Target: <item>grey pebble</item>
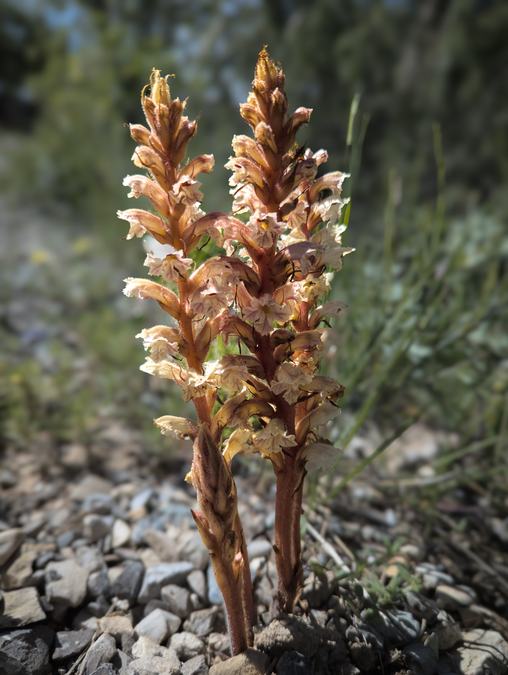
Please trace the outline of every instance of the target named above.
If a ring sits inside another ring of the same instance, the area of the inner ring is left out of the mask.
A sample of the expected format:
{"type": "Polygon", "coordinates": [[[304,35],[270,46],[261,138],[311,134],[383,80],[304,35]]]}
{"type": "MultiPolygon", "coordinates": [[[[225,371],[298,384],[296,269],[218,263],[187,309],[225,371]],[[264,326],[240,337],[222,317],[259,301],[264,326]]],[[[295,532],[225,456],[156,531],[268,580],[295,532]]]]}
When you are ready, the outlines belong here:
{"type": "Polygon", "coordinates": [[[190,614],[189,619],[185,622],[184,627],[185,630],[194,634],[201,638],[208,636],[211,632],[220,632],[225,629],[224,622],[220,611],[216,607],[212,607],[194,611],[190,614]]]}
{"type": "Polygon", "coordinates": [[[162,587],[161,592],[161,598],[167,605],[170,612],[182,618],[186,618],[190,614],[192,606],[191,604],[190,591],[175,584],[170,584],[162,587]]]}
{"type": "Polygon", "coordinates": [[[174,649],[180,660],[185,661],[205,651],[205,646],[202,640],[195,635],[186,631],[176,633],[171,637],[170,644],[170,648],[174,649]]]}
{"type": "Polygon", "coordinates": [[[103,664],[111,662],[116,652],[116,645],[115,640],[111,635],[104,633],[95,641],[89,649],[84,659],[82,671],[83,675],[91,675],[103,664]]]}
{"type": "Polygon", "coordinates": [[[146,637],[160,645],[167,637],[175,632],[179,627],[181,622],[180,618],[172,614],[161,609],[155,609],[142,619],[135,627],[135,631],[137,635],[146,637]]]}
{"type": "Polygon", "coordinates": [[[46,626],[41,625],[0,634],[0,673],[11,675],[48,675],[51,671],[49,660],[49,652],[54,636],[53,630],[46,626]]]}
{"type": "Polygon", "coordinates": [[[190,562],[181,561],[183,562],[162,563],[148,567],[145,573],[138,598],[139,602],[146,603],[151,599],[160,597],[160,592],[162,587],[169,584],[177,584],[184,581],[188,574],[194,568],[190,562]]]}
{"type": "Polygon", "coordinates": [[[3,593],[3,608],[0,604],[0,629],[7,628],[21,627],[33,623],[44,620],[46,615],[41,606],[36,588],[32,587],[25,588],[3,593]]]}
{"type": "Polygon", "coordinates": [[[90,629],[81,629],[83,630],[60,631],[56,633],[55,646],[52,656],[53,661],[64,661],[72,657],[78,656],[90,643],[95,632],[90,629]]]}
{"type": "Polygon", "coordinates": [[[127,599],[132,605],[136,601],[142,581],[144,572],[144,565],[138,561],[128,561],[125,565],[123,570],[113,583],[111,587],[111,594],[121,599],[127,599]]]}
{"type": "Polygon", "coordinates": [[[208,568],[207,573],[208,595],[208,599],[211,604],[222,604],[222,595],[219,588],[214,575],[213,570],[211,564],[208,568]]]}
{"type": "Polygon", "coordinates": [[[205,657],[202,653],[196,656],[183,663],[181,671],[182,675],[206,675],[209,671],[206,661],[205,657]]]}
{"type": "Polygon", "coordinates": [[[79,607],[85,598],[87,590],[88,571],[81,566],[74,560],[65,560],[58,562],[50,562],[46,568],[46,593],[48,600],[52,603],[56,603],[64,607],[79,607]]]}

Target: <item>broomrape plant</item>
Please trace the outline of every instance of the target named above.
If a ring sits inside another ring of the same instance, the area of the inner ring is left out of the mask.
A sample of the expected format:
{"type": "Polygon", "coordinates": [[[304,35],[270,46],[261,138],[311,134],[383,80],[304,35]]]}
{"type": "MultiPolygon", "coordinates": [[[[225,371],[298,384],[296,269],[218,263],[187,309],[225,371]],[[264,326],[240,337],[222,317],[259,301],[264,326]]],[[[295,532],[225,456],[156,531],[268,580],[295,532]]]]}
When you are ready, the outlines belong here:
{"type": "Polygon", "coordinates": [[[319,372],[319,362],[326,334],[321,325],[343,309],[339,302],[321,302],[328,295],[333,272],[340,269],[342,257],[353,249],[342,247],[339,217],[345,201],[340,195],[345,173],[333,172],[318,176],[318,167],[327,161],[327,153],[298,147],[295,139],[299,128],[310,120],[311,109],[300,107],[290,116],[284,88],[284,74],[263,48],[258,58],[252,90],[239,112],[252,130],[252,135],[233,136],[233,155],[226,165],[231,171],[232,215],[216,212],[205,214],[200,207],[202,196],[197,176],[213,169],[213,156],[204,154],[184,162],[187,144],[198,126],[184,115],[185,102],[171,96],[167,80],[154,70],[140,100],[149,126],[130,125],[131,136],[137,143],[132,162],[149,174],[127,176],[124,181],[132,197],[147,197],[156,213],[134,208],[117,213],[131,224],[127,239],[148,234],[166,247],[165,257],[146,256],[147,272],[163,282],[128,278],[124,292],[131,297],[154,299],[171,318],[167,323],[142,330],[140,336],[149,355],[141,370],[174,381],[196,408],[196,421],[167,415],[154,421],[163,433],[193,439],[193,459],[188,479],[197,492],[198,509],[192,513],[202,539],[209,552],[216,578],[224,598],[233,654],[252,644],[253,600],[246,544],[237,509],[237,496],[231,465],[234,455],[258,453],[272,464],[276,479],[275,528],[274,548],[278,575],[278,601],[281,611],[293,611],[302,583],[300,521],[305,473],[332,461],[337,451],[326,438],[326,424],[338,411],[336,403],[344,387],[319,372]],[[207,236],[224,252],[196,266],[192,254],[207,236]],[[219,360],[208,360],[210,345],[220,335],[228,350],[219,360]]]}

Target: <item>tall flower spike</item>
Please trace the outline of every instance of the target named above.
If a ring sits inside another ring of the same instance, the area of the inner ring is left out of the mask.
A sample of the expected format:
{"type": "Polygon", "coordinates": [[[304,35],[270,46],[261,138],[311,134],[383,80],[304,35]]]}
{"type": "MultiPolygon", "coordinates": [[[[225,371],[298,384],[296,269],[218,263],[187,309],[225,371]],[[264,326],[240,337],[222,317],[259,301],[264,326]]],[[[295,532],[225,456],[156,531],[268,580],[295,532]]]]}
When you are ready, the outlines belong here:
{"type": "Polygon", "coordinates": [[[199,532],[210,553],[217,581],[224,597],[233,653],[243,651],[252,641],[252,591],[246,545],[238,513],[236,490],[230,467],[223,457],[216,436],[211,433],[212,411],[216,402],[218,386],[214,368],[205,362],[208,351],[221,326],[220,314],[233,300],[236,283],[251,289],[258,287],[257,276],[241,261],[215,257],[196,268],[191,253],[205,233],[220,238],[215,216],[206,216],[199,205],[202,196],[196,176],[213,168],[213,155],[201,155],[183,163],[188,142],[197,131],[197,124],[184,115],[185,101],[172,97],[167,79],[154,69],[149,84],[142,91],[141,102],[148,126],[130,125],[131,136],[138,143],[132,158],[136,166],[149,174],[127,176],[123,183],[130,188],[129,197],[146,197],[156,213],[137,208],[117,212],[130,226],[127,238],[149,235],[165,246],[165,255],[160,259],[149,253],[145,262],[151,275],[159,277],[164,283],[143,279],[126,279],[125,295],[156,300],[171,318],[169,326],[159,325],[142,331],[139,335],[151,356],[141,368],[147,373],[172,380],[180,387],[184,398],[194,402],[199,424],[167,415],[155,421],[162,432],[195,439],[190,480],[196,489],[199,511],[193,512],[199,532]],[[213,279],[221,281],[220,289],[213,279]]]}
{"type": "Polygon", "coordinates": [[[252,385],[253,400],[260,397],[272,412],[257,416],[263,431],[255,430],[247,419],[239,419],[236,409],[237,430],[224,447],[227,457],[242,451],[240,438],[245,452],[259,451],[273,463],[277,485],[274,547],[279,578],[278,595],[281,609],[291,611],[298,596],[302,577],[300,554],[300,520],[304,479],[308,468],[320,466],[334,458],[333,446],[326,440],[326,423],[337,410],[335,402],[344,390],[341,386],[317,372],[324,335],[319,323],[328,316],[338,313],[339,308],[331,302],[319,307],[319,302],[329,291],[332,271],[340,269],[342,256],[351,251],[341,245],[342,228],[337,224],[342,206],[341,190],[346,174],[334,172],[317,177],[318,167],[328,159],[324,149],[314,153],[296,144],[296,135],[300,127],[309,121],[312,110],[302,107],[289,114],[282,69],[271,60],[265,48],[259,54],[251,90],[246,103],[240,105],[240,114],[252,129],[252,136],[240,135],[233,138],[233,154],[226,166],[234,172],[230,180],[234,214],[247,214],[248,222],[231,217],[222,229],[226,245],[255,270],[259,278],[259,287],[242,287],[236,296],[236,317],[225,326],[226,332],[239,336],[257,362],[257,383],[252,385]]]}

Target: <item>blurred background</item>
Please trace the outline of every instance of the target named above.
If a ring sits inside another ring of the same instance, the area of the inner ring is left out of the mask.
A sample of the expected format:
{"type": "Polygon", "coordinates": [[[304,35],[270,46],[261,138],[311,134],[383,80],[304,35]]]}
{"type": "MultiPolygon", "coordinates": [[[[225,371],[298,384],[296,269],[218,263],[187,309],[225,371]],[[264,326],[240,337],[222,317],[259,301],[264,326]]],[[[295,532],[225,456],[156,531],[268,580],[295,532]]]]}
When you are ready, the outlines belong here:
{"type": "Polygon", "coordinates": [[[348,387],[335,438],[347,451],[341,458],[340,476],[382,451],[407,428],[406,443],[442,486],[481,484],[504,491],[508,416],[507,190],[508,166],[508,4],[500,0],[313,0],[54,0],[0,0],[0,445],[10,448],[51,448],[53,453],[94,444],[99,434],[136,439],[143,451],[166,457],[179,450],[153,430],[151,418],[183,409],[177,394],[137,370],[144,356],[134,334],[157,319],[157,309],[122,298],[123,277],[142,275],[142,246],[125,240],[126,226],[115,218],[115,211],[128,205],[121,178],[133,171],[127,122],[141,122],[139,93],[153,66],[173,75],[173,94],[189,98],[189,114],[199,120],[200,129],[191,150],[215,154],[217,169],[205,182],[207,209],[230,209],[225,164],[233,134],[246,132],[237,108],[247,95],[257,52],[264,43],[285,68],[290,105],[315,108],[311,123],[301,134],[301,143],[330,151],[329,168],[352,172],[347,189],[352,199],[346,243],[357,248],[337,276],[333,294],[350,306],[335,328],[328,368],[348,387]]]}

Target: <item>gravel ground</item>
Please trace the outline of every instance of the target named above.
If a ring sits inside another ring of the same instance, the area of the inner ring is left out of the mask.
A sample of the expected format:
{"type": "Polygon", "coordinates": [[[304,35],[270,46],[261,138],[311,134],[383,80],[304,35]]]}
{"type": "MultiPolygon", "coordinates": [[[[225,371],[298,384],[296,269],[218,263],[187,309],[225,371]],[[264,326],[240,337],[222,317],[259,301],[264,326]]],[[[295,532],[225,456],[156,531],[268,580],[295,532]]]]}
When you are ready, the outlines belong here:
{"type": "MultiPolygon", "coordinates": [[[[426,532],[418,513],[400,515],[396,502],[361,484],[327,507],[315,505],[306,509],[304,539],[306,582],[295,616],[277,616],[273,606],[275,570],[270,542],[273,519],[270,499],[260,498],[272,489],[268,477],[240,467],[238,486],[248,538],[258,611],[255,650],[231,659],[220,596],[189,512],[194,496],[184,487],[185,462],[176,462],[171,471],[141,456],[134,436],[114,427],[98,435],[93,450],[77,445],[64,446],[56,455],[42,444],[24,453],[6,453],[0,476],[0,568],[2,573],[0,627],[0,672],[7,675],[50,674],[111,675],[265,673],[291,674],[324,673],[360,674],[369,673],[431,675],[508,673],[508,624],[503,615],[506,605],[506,560],[505,521],[487,516],[483,528],[497,527],[498,545],[486,562],[479,546],[468,548],[478,535],[474,527],[465,540],[449,531],[436,539],[436,530],[426,532]]],[[[444,528],[451,516],[449,504],[435,526],[444,528]]]]}

